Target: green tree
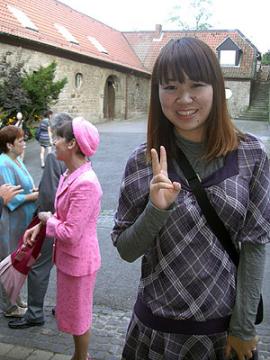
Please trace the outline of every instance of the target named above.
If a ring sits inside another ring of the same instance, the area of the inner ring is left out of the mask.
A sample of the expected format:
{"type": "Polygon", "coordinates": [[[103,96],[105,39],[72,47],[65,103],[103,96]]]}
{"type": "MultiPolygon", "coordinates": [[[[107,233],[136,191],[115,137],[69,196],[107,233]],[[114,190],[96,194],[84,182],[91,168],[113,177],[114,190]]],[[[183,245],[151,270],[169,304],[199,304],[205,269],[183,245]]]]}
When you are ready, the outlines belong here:
{"type": "Polygon", "coordinates": [[[26,90],[23,89],[22,84],[23,69],[24,63],[20,61],[13,66],[11,64],[7,59],[9,53],[6,53],[1,60],[0,83],[0,113],[1,125],[5,125],[12,122],[16,121],[16,113],[26,106],[30,105],[30,100],[26,90]]]}
{"type": "Polygon", "coordinates": [[[211,28],[211,24],[207,21],[211,18],[212,14],[211,15],[212,0],[192,0],[185,4],[182,3],[181,5],[176,5],[173,9],[173,15],[167,20],[172,23],[173,23],[182,30],[205,30],[211,28]]]}
{"type": "Polygon", "coordinates": [[[46,67],[40,66],[38,70],[34,71],[30,74],[25,74],[22,80],[22,87],[27,93],[30,99],[31,103],[24,107],[24,112],[28,114],[28,118],[31,120],[35,113],[39,115],[46,110],[52,105],[56,104],[59,97],[61,91],[67,83],[67,79],[66,77],[60,80],[54,82],[57,64],[56,62],[52,62],[51,64],[46,67]]]}
{"type": "Polygon", "coordinates": [[[269,52],[264,53],[262,57],[262,62],[261,60],[262,65],[270,65],[270,50],[267,51],[269,52]]]}

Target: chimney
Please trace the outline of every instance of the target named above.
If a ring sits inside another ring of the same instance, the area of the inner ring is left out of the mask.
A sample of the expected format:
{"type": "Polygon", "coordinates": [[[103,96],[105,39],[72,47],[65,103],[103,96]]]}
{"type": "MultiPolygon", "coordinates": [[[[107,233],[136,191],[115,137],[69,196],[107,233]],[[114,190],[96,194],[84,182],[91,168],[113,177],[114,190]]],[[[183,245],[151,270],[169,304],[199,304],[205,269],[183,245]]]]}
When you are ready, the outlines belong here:
{"type": "Polygon", "coordinates": [[[160,24],[156,24],[155,27],[155,33],[158,35],[160,35],[162,31],[162,25],[160,24]]]}

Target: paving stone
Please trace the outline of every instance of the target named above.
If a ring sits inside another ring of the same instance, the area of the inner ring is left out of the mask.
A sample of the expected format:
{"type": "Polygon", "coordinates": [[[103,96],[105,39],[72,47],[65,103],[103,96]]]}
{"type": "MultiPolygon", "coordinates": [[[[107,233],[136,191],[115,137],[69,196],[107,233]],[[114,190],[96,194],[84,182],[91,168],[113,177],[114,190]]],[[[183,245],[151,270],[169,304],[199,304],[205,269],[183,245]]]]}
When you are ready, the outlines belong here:
{"type": "Polygon", "coordinates": [[[0,358],[1,360],[1,356],[6,355],[9,353],[14,346],[14,345],[7,344],[1,343],[0,346],[0,358]]]}
{"type": "Polygon", "coordinates": [[[40,350],[36,350],[26,359],[29,360],[51,360],[53,356],[51,352],[44,351],[40,350]]]}
{"type": "Polygon", "coordinates": [[[33,349],[19,346],[14,346],[7,354],[9,358],[14,359],[23,360],[28,358],[29,356],[33,351],[33,349]]]}

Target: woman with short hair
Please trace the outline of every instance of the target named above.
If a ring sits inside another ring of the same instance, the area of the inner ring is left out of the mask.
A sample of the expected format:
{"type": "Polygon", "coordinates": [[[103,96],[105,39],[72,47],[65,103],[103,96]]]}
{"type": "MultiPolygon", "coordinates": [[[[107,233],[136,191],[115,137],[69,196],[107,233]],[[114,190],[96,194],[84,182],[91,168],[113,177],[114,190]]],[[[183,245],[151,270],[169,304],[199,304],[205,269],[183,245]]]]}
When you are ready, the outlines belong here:
{"type": "MultiPolygon", "coordinates": [[[[13,125],[9,125],[0,130],[0,185],[5,184],[9,184],[17,186],[20,185],[23,191],[15,196],[2,208],[2,215],[0,221],[0,259],[3,259],[11,253],[17,248],[18,241],[31,221],[33,215],[36,210],[36,201],[38,197],[38,192],[35,188],[33,179],[20,157],[25,148],[24,133],[22,129],[13,125]]],[[[11,317],[22,317],[26,309],[19,306],[12,306],[1,289],[0,290],[2,293],[0,305],[6,316],[11,317]]],[[[20,305],[23,305],[19,300],[20,305]]]]}

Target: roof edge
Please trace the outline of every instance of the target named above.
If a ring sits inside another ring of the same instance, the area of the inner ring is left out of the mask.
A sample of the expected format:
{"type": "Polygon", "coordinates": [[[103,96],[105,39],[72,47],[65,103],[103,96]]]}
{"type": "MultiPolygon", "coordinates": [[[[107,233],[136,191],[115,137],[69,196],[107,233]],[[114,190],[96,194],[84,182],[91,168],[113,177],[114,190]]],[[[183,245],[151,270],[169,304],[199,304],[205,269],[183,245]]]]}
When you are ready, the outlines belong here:
{"type": "Polygon", "coordinates": [[[43,42],[41,42],[22,37],[1,31],[0,32],[0,39],[7,44],[13,45],[18,47],[18,39],[23,42],[25,46],[21,46],[21,42],[19,46],[37,50],[44,53],[56,55],[64,57],[72,60],[81,61],[78,59],[82,58],[81,62],[88,63],[92,63],[98,66],[105,65],[105,67],[110,68],[118,69],[125,72],[134,73],[140,74],[147,77],[151,77],[151,72],[141,69],[135,68],[137,67],[126,66],[110,60],[106,61],[94,56],[90,56],[84,53],[79,53],[71,50],[65,49],[43,42]]]}

